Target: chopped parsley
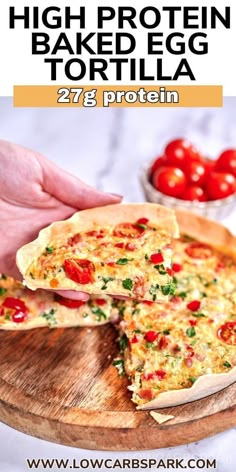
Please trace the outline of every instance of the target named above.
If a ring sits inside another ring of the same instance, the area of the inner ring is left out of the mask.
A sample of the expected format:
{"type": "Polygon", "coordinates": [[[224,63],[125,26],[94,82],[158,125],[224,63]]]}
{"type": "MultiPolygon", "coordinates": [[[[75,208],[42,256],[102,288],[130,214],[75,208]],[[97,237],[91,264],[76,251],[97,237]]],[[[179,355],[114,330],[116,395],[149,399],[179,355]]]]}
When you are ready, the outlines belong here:
{"type": "Polygon", "coordinates": [[[6,292],[8,290],[4,289],[6,288],[0,287],[0,296],[3,296],[6,292]]]}
{"type": "Polygon", "coordinates": [[[145,259],[148,260],[149,260],[149,257],[146,253],[145,255],[145,259]]]}
{"type": "Polygon", "coordinates": [[[169,335],[170,334],[170,330],[168,329],[167,329],[163,331],[164,336],[165,335],[169,335]]]}
{"type": "Polygon", "coordinates": [[[193,384],[196,382],[197,378],[193,377],[189,377],[189,381],[193,384]]]}
{"type": "Polygon", "coordinates": [[[135,309],[132,311],[132,315],[135,315],[139,313],[141,311],[139,309],[135,309]]]}
{"type": "Polygon", "coordinates": [[[158,265],[154,265],[154,268],[158,270],[159,274],[164,275],[168,272],[166,270],[164,264],[160,264],[158,265]]]}
{"type": "Polygon", "coordinates": [[[227,368],[231,368],[231,364],[227,361],[226,360],[223,364],[223,366],[227,368]]]}
{"type": "Polygon", "coordinates": [[[151,342],[147,342],[145,345],[146,348],[149,349],[154,347],[153,343],[151,342]]]}
{"type": "Polygon", "coordinates": [[[192,337],[196,335],[196,332],[194,327],[190,327],[186,330],[186,334],[188,337],[192,337]]]}
{"type": "Polygon", "coordinates": [[[121,354],[123,354],[128,345],[128,339],[126,335],[127,334],[123,334],[119,339],[119,346],[121,354]]]}
{"type": "Polygon", "coordinates": [[[149,292],[152,296],[154,302],[156,299],[156,291],[160,288],[158,284],[154,285],[152,284],[150,288],[149,292]]]}
{"type": "Polygon", "coordinates": [[[122,359],[115,359],[112,364],[118,371],[119,376],[123,376],[125,375],[124,362],[122,359]]]}
{"type": "Polygon", "coordinates": [[[40,315],[44,318],[45,318],[48,323],[48,324],[50,327],[56,325],[57,323],[57,321],[55,317],[56,309],[52,309],[48,312],[46,312],[40,315]]]}
{"type": "Polygon", "coordinates": [[[194,313],[191,313],[191,315],[197,318],[207,317],[206,316],[206,315],[202,313],[198,312],[194,313]]]}
{"type": "Polygon", "coordinates": [[[54,250],[55,248],[51,246],[50,247],[46,247],[45,250],[47,254],[51,254],[54,250]]]}
{"type": "Polygon", "coordinates": [[[124,313],[126,306],[124,305],[120,307],[119,310],[119,316],[122,317],[124,316],[124,313]]]}
{"type": "Polygon", "coordinates": [[[102,277],[102,281],[103,279],[104,284],[101,288],[101,290],[106,290],[107,288],[108,281],[109,282],[114,280],[114,278],[110,277],[102,277]]]}
{"type": "Polygon", "coordinates": [[[29,274],[32,279],[34,279],[35,278],[33,273],[31,271],[30,274],[29,274]]]}
{"type": "Polygon", "coordinates": [[[130,290],[132,290],[133,285],[133,281],[130,278],[126,278],[128,279],[124,279],[122,282],[122,285],[125,289],[130,290]]]}
{"type": "Polygon", "coordinates": [[[128,262],[133,260],[134,259],[121,258],[117,260],[116,263],[117,264],[122,265],[126,265],[128,262]]]}
{"type": "Polygon", "coordinates": [[[169,283],[169,284],[162,286],[161,285],[161,290],[164,296],[165,295],[174,295],[175,293],[176,288],[174,283],[169,283]]]}
{"type": "Polygon", "coordinates": [[[96,321],[99,321],[99,323],[102,319],[102,317],[105,321],[107,318],[106,314],[100,309],[102,308],[96,307],[94,307],[91,309],[92,313],[96,315],[96,321]]]}
{"type": "Polygon", "coordinates": [[[187,292],[186,291],[182,291],[182,292],[176,294],[176,296],[178,296],[183,299],[185,299],[187,296],[187,292]]]}

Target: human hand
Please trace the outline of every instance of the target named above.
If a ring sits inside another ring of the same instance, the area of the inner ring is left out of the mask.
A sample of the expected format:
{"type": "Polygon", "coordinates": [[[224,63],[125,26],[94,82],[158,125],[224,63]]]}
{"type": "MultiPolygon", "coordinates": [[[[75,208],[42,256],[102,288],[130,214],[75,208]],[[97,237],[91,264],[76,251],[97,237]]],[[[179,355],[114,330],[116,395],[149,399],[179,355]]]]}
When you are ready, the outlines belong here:
{"type": "MultiPolygon", "coordinates": [[[[16,253],[19,248],[36,238],[40,230],[55,221],[68,218],[76,211],[120,202],[122,197],[112,194],[104,193],[93,188],[84,183],[78,178],[61,169],[41,155],[23,147],[0,140],[0,213],[1,217],[0,232],[0,272],[20,280],[22,278],[16,266],[16,253]]],[[[88,299],[88,295],[81,292],[65,291],[59,293],[67,297],[84,300],[88,299]]]]}

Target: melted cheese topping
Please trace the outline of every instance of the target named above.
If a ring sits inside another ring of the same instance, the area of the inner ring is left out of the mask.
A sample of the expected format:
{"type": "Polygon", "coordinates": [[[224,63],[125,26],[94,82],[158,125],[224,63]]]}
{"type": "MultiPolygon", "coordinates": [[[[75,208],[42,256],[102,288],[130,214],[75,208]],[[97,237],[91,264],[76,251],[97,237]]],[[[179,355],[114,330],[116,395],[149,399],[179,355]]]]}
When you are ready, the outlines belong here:
{"type": "Polygon", "coordinates": [[[198,377],[206,374],[226,372],[236,365],[236,262],[231,258],[208,246],[192,242],[188,238],[184,237],[175,243],[173,268],[176,269],[174,280],[176,287],[176,295],[164,304],[150,304],[130,302],[124,303],[120,302],[120,313],[124,316],[120,326],[121,332],[120,344],[124,353],[125,369],[131,380],[130,388],[133,392],[133,400],[137,405],[142,405],[157,397],[161,392],[191,387],[198,377]]]}
{"type": "Polygon", "coordinates": [[[100,228],[94,226],[91,231],[69,236],[66,242],[63,234],[61,241],[52,241],[37,260],[32,263],[28,270],[28,275],[40,282],[42,281],[45,288],[59,288],[61,287],[84,291],[90,293],[124,294],[129,297],[151,300],[166,300],[167,296],[173,292],[172,279],[166,270],[171,264],[172,251],[170,246],[171,238],[167,231],[151,223],[143,224],[133,222],[100,228]],[[149,258],[158,254],[156,263],[149,258]]]}

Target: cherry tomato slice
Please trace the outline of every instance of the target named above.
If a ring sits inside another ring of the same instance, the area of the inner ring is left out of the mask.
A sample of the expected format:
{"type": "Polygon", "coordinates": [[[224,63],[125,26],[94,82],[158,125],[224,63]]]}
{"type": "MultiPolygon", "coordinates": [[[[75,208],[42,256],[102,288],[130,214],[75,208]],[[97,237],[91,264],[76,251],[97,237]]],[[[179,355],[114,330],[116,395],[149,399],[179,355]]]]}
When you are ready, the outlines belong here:
{"type": "Polygon", "coordinates": [[[199,310],[201,303],[199,300],[194,300],[192,301],[187,304],[187,308],[192,311],[194,312],[199,310]]]}
{"type": "Polygon", "coordinates": [[[191,242],[185,249],[185,251],[188,256],[195,259],[206,259],[212,256],[212,251],[211,247],[206,244],[198,242],[191,242]]]}
{"type": "Polygon", "coordinates": [[[3,316],[4,314],[4,310],[2,306],[0,306],[0,316],[3,316]]]}
{"type": "Polygon", "coordinates": [[[59,303],[59,304],[68,307],[66,308],[74,309],[78,308],[85,304],[86,303],[80,300],[74,300],[70,299],[57,295],[55,297],[55,301],[59,303]]]}
{"type": "Polygon", "coordinates": [[[133,238],[137,238],[139,237],[144,233],[145,229],[135,224],[129,223],[120,223],[115,227],[113,232],[114,236],[120,237],[133,238]]]}
{"type": "Polygon", "coordinates": [[[161,255],[161,252],[157,253],[155,253],[150,256],[150,261],[155,264],[159,264],[165,261],[164,260],[162,253],[161,255]]]}
{"type": "Polygon", "coordinates": [[[24,301],[21,300],[17,298],[11,297],[7,297],[2,304],[3,307],[9,308],[20,311],[27,312],[27,308],[24,302],[24,301]]]}
{"type": "Polygon", "coordinates": [[[216,200],[228,197],[234,193],[236,189],[236,180],[232,174],[225,173],[219,172],[213,172],[208,178],[206,188],[207,191],[209,196],[212,200],[216,200]]]}
{"type": "Polygon", "coordinates": [[[107,303],[105,299],[99,298],[97,299],[95,299],[95,303],[100,306],[102,306],[106,304],[107,303]]]}
{"type": "Polygon", "coordinates": [[[150,220],[144,217],[142,218],[141,218],[137,220],[137,224],[147,225],[147,224],[149,221],[150,220]]]}
{"type": "Polygon", "coordinates": [[[235,176],[236,178],[236,149],[228,149],[223,152],[219,157],[216,162],[216,170],[217,170],[229,173],[235,176]]]}
{"type": "Polygon", "coordinates": [[[147,331],[144,336],[144,339],[148,342],[152,343],[156,340],[158,336],[158,332],[157,332],[150,330],[151,331],[147,331]]]}
{"type": "Polygon", "coordinates": [[[220,327],[217,332],[217,335],[219,339],[223,341],[227,344],[232,345],[236,345],[236,321],[229,321],[220,326],[220,327]]]}
{"type": "Polygon", "coordinates": [[[152,400],[154,396],[154,394],[151,389],[141,389],[138,394],[140,398],[147,400],[152,400]]]}
{"type": "Polygon", "coordinates": [[[93,281],[93,274],[95,270],[94,264],[90,261],[85,259],[79,259],[73,258],[75,259],[66,259],[64,262],[63,267],[68,278],[69,278],[77,283],[81,284],[85,284],[92,283],[93,281]]]}
{"type": "Polygon", "coordinates": [[[27,317],[27,313],[22,311],[18,311],[16,310],[14,314],[12,316],[12,318],[11,316],[13,322],[17,323],[21,323],[25,321],[27,317]]]}
{"type": "Polygon", "coordinates": [[[153,177],[153,184],[156,189],[166,195],[174,197],[180,197],[184,193],[186,186],[186,179],[185,175],[181,169],[176,167],[163,167],[156,171],[153,177]]]}
{"type": "Polygon", "coordinates": [[[173,271],[177,273],[181,271],[182,271],[183,267],[180,263],[173,263],[172,266],[173,271]]]}

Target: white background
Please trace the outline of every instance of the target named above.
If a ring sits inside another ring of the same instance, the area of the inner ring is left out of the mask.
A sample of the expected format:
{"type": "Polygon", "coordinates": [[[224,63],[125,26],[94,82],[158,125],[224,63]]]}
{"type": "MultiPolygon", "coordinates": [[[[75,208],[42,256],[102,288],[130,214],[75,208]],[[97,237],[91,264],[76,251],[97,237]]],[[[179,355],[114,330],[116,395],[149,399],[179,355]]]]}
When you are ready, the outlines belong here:
{"type": "MultiPolygon", "coordinates": [[[[13,109],[11,99],[0,99],[0,138],[12,141],[39,151],[66,169],[74,173],[93,185],[108,192],[114,192],[124,195],[125,201],[144,201],[138,178],[140,167],[148,160],[160,153],[168,140],[181,136],[187,137],[197,144],[204,154],[214,157],[225,148],[236,147],[236,99],[226,99],[222,109],[141,109],[68,109],[64,110],[48,109],[13,109]]],[[[27,472],[25,458],[125,458],[217,458],[217,469],[207,469],[218,472],[231,472],[235,471],[236,455],[236,428],[216,436],[197,443],[175,448],[141,452],[125,453],[116,453],[80,450],[53,444],[30,437],[0,424],[0,472],[27,472]]],[[[225,222],[236,234],[236,210],[225,222]]],[[[189,472],[194,469],[184,469],[189,472]]]]}
{"type": "MultiPolygon", "coordinates": [[[[49,64],[43,64],[44,56],[31,56],[31,31],[23,29],[23,22],[19,21],[15,30],[9,30],[9,5],[17,7],[17,13],[22,14],[24,5],[38,6],[42,9],[53,4],[60,7],[72,5],[74,14],[78,12],[77,8],[82,5],[86,5],[87,15],[87,33],[96,30],[97,5],[105,5],[116,7],[120,5],[135,6],[138,11],[145,6],[150,5],[160,8],[165,5],[174,6],[180,5],[179,1],[173,0],[169,2],[163,1],[158,2],[147,0],[111,0],[107,2],[100,0],[79,1],[63,0],[48,3],[48,0],[32,0],[28,3],[24,0],[1,0],[0,5],[0,63],[1,67],[0,84],[0,96],[13,95],[13,84],[50,84],[50,71],[49,64]]],[[[221,12],[225,5],[231,6],[232,16],[232,23],[231,30],[226,30],[221,24],[216,30],[202,31],[208,33],[209,45],[209,55],[198,56],[187,52],[186,56],[198,81],[192,82],[186,78],[179,80],[178,84],[224,84],[224,95],[229,96],[236,95],[236,70],[233,57],[233,46],[236,41],[236,7],[235,0],[227,0],[226,4],[220,0],[199,0],[195,2],[191,0],[181,0],[181,6],[216,6],[221,12]]],[[[133,57],[146,57],[146,40],[147,30],[141,27],[137,30],[125,29],[126,32],[135,33],[137,40],[137,49],[133,57]]],[[[176,56],[166,53],[164,57],[164,73],[173,75],[182,56],[176,56]]],[[[166,17],[163,13],[163,21],[157,30],[149,30],[155,32],[167,32],[166,17]]],[[[57,83],[69,85],[69,80],[65,78],[64,72],[61,68],[57,83]]],[[[117,31],[117,20],[107,23],[106,31],[117,31]]],[[[150,72],[154,72],[154,64],[157,56],[151,56],[148,61],[150,72]]],[[[52,39],[57,37],[61,30],[47,30],[52,39]]],[[[176,30],[182,31],[181,13],[178,15],[179,20],[176,30]]],[[[127,73],[123,77],[122,84],[130,84],[127,73]]],[[[187,35],[202,30],[185,30],[185,34],[187,35]]],[[[115,84],[114,75],[110,73],[110,83],[115,84]]],[[[70,35],[77,31],[76,22],[74,22],[74,27],[70,35]]],[[[80,84],[88,84],[89,80],[85,78],[80,84]]],[[[101,84],[102,80],[98,78],[95,84],[101,84]]],[[[37,31],[47,31],[42,27],[37,31]]],[[[156,85],[164,85],[162,81],[156,85]]],[[[65,54],[65,58],[69,59],[68,54],[65,54]]],[[[77,81],[70,84],[78,85],[77,81]]],[[[88,60],[87,54],[84,59],[88,60]]]]}

